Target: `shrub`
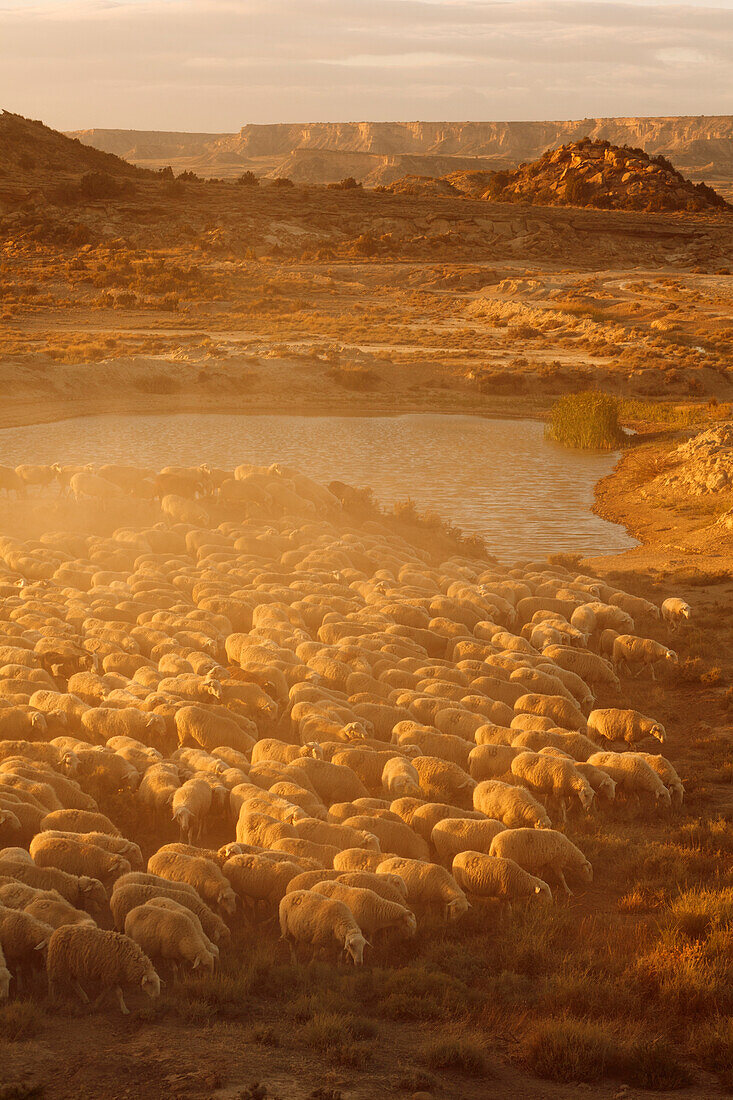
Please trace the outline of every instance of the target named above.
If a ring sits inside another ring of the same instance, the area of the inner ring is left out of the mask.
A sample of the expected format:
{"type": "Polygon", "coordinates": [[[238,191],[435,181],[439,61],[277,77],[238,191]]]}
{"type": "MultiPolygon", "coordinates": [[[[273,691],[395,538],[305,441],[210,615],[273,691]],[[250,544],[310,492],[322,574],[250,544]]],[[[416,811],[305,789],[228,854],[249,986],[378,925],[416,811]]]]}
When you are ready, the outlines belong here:
{"type": "Polygon", "coordinates": [[[483,1047],[478,1043],[469,1039],[442,1039],[428,1044],[423,1048],[422,1057],[426,1065],[433,1070],[455,1070],[475,1076],[486,1076],[488,1072],[488,1065],[483,1047]]]}
{"type": "Polygon", "coordinates": [[[259,179],[253,171],[247,170],[238,177],[236,181],[237,184],[242,186],[253,187],[259,186],[259,179]]]}
{"type": "Polygon", "coordinates": [[[108,174],[103,172],[91,172],[82,176],[79,185],[79,191],[82,198],[92,200],[116,197],[121,191],[120,183],[108,174]]]}
{"type": "Polygon", "coordinates": [[[363,185],[352,176],[343,179],[337,182],[334,182],[327,185],[327,189],[340,190],[346,190],[363,189],[363,185]]]}
{"type": "Polygon", "coordinates": [[[623,1071],[625,1079],[632,1085],[642,1088],[663,1090],[680,1088],[692,1083],[689,1071],[681,1061],[678,1052],[665,1038],[642,1038],[630,1044],[623,1056],[623,1071]]]}
{"type": "Polygon", "coordinates": [[[34,1037],[39,1032],[43,1017],[43,1012],[34,1002],[26,1000],[14,1000],[0,1007],[0,1035],[8,1041],[15,1042],[25,1041],[34,1037]]]}
{"type": "Polygon", "coordinates": [[[608,1035],[607,1027],[568,1017],[541,1022],[524,1042],[523,1055],[527,1067],[539,1077],[560,1082],[587,1082],[599,1080],[618,1060],[618,1049],[608,1035]]]}
{"type": "Polygon", "coordinates": [[[546,428],[546,437],[567,447],[582,449],[613,449],[619,445],[623,437],[618,418],[619,414],[618,403],[614,397],[598,392],[587,391],[563,396],[553,406],[550,413],[550,422],[546,428]]]}

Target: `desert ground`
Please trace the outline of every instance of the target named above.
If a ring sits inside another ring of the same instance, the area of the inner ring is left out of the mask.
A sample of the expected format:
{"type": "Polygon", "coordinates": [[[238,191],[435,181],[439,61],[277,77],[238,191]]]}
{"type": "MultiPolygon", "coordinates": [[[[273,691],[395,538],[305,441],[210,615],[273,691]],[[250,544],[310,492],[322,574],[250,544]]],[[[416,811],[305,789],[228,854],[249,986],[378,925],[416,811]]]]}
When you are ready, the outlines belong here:
{"type": "MultiPolygon", "coordinates": [[[[668,730],[664,750],[685,785],[684,805],[667,811],[621,803],[601,812],[570,815],[565,831],[593,864],[593,881],[546,908],[518,908],[508,924],[492,904],[474,906],[455,927],[428,918],[412,940],[377,949],[361,969],[317,961],[295,966],[277,936],[276,917],[236,923],[233,947],[214,974],[169,979],[157,1001],[133,994],[129,1014],[47,999],[42,979],[0,1008],[0,1098],[220,1098],[224,1100],[370,1100],[374,1097],[557,1100],[585,1095],[627,1100],[649,1094],[707,1100],[733,1089],[733,953],[733,484],[716,476],[716,462],[677,450],[690,438],[733,421],[733,214],[563,208],[334,187],[107,172],[103,165],[67,166],[52,178],[40,160],[24,167],[22,181],[0,177],[0,429],[95,414],[192,411],[363,415],[428,411],[545,418],[558,396],[594,388],[617,397],[623,426],[634,430],[612,475],[597,486],[595,509],[640,540],[630,552],[581,560],[565,555],[553,565],[655,602],[677,596],[689,603],[693,618],[672,635],[664,622],[646,623],[644,634],[676,649],[680,662],[657,679],[622,675],[620,696],[602,686],[598,706],[626,706],[656,717],[668,730]],[[90,172],[103,177],[87,195],[80,181],[90,172]]],[[[60,497],[57,486],[0,500],[0,534],[36,540],[42,532],[72,531],[108,538],[116,528],[147,527],[163,518],[156,500],[135,501],[103,513],[60,497]]],[[[409,513],[373,513],[356,493],[338,522],[361,533],[399,536],[434,568],[454,556],[490,569],[480,546],[409,513]]],[[[136,810],[111,799],[108,812],[147,858],[179,836],[171,821],[155,832],[136,810]]],[[[213,849],[233,839],[212,829],[202,842],[213,849]]]]}

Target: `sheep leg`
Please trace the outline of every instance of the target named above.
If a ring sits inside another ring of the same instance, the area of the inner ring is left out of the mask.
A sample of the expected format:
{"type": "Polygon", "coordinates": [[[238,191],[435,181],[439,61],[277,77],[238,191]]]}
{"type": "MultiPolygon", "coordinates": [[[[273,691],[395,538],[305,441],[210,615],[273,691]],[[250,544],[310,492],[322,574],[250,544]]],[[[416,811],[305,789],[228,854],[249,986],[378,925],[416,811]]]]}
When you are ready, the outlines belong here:
{"type": "Polygon", "coordinates": [[[78,980],[73,982],[73,987],[75,991],[80,999],[84,1004],[89,1004],[90,1000],[87,994],[81,985],[78,980]]]}
{"type": "Polygon", "coordinates": [[[120,986],[116,986],[114,990],[115,996],[117,1000],[120,1010],[123,1015],[129,1015],[129,1010],[125,1003],[122,990],[120,986]]]}
{"type": "Polygon", "coordinates": [[[568,886],[561,868],[556,868],[556,874],[560,884],[564,891],[567,898],[574,896],[573,893],[568,886]]]}

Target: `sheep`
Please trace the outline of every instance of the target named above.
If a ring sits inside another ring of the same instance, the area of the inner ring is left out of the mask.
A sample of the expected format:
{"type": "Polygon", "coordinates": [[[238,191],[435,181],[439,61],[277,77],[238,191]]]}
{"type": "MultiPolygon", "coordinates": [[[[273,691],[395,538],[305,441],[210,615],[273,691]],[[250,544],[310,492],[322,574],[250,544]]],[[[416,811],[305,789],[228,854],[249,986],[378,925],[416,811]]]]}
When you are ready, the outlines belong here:
{"type": "Polygon", "coordinates": [[[368,797],[369,791],[355,773],[348,767],[309,757],[301,757],[288,764],[289,773],[295,780],[296,776],[302,774],[324,803],[328,805],[336,801],[352,801],[357,798],[368,797]]]}
{"type": "Polygon", "coordinates": [[[376,836],[382,851],[386,851],[409,858],[418,859],[427,859],[429,855],[429,848],[423,839],[419,836],[407,825],[400,820],[393,821],[386,818],[366,815],[356,815],[346,819],[343,823],[345,826],[361,830],[376,836]]]}
{"type": "Polygon", "coordinates": [[[72,906],[61,897],[36,896],[21,907],[23,911],[54,929],[66,925],[83,924],[95,926],[96,922],[89,914],[72,906]]]}
{"type": "Polygon", "coordinates": [[[474,808],[489,817],[498,820],[509,828],[529,826],[539,829],[549,828],[551,824],[549,817],[544,808],[526,789],[509,785],[497,780],[487,780],[478,784],[474,793],[474,808]]]}
{"type": "Polygon", "coordinates": [[[188,893],[184,884],[161,880],[159,884],[150,884],[131,882],[119,883],[123,880],[118,880],[110,899],[110,908],[115,928],[119,931],[124,930],[124,924],[127,913],[134,908],[147,902],[162,898],[174,901],[188,910],[198,919],[207,938],[218,946],[225,946],[230,942],[231,936],[226,925],[205,903],[195,891],[188,893]]]}
{"type": "Polygon", "coordinates": [[[477,783],[484,780],[497,778],[509,772],[512,760],[522,750],[508,745],[498,744],[482,744],[475,747],[469,754],[469,769],[471,776],[477,783]]]}
{"type": "Polygon", "coordinates": [[[220,949],[205,933],[201,920],[191,909],[170,897],[158,895],[147,900],[144,904],[171,912],[182,913],[192,922],[197,933],[201,938],[209,954],[213,956],[214,960],[218,961],[220,957],[220,949]]]}
{"type": "Polygon", "coordinates": [[[439,821],[434,827],[431,834],[431,841],[440,862],[449,866],[458,853],[468,850],[488,852],[494,837],[507,827],[501,822],[490,818],[479,820],[464,818],[449,818],[439,821]]]}
{"type": "Polygon", "coordinates": [[[93,981],[101,985],[103,994],[112,989],[122,1014],[129,1014],[123,995],[122,986],[128,984],[141,989],[153,999],[160,995],[160,979],[151,962],[138,945],[121,933],[78,925],[60,927],[52,933],[48,946],[47,969],[49,992],[52,1001],[57,998],[60,987],[67,983],[72,984],[79,997],[87,1004],[89,999],[80,982],[93,981]]]}
{"type": "Polygon", "coordinates": [[[663,744],[667,738],[664,726],[655,720],[647,717],[635,710],[609,708],[607,709],[597,709],[591,712],[588,718],[588,729],[590,736],[610,742],[617,741],[625,741],[629,746],[653,737],[663,744]]]}
{"type": "Polygon", "coordinates": [[[459,805],[470,805],[471,796],[476,785],[474,780],[458,765],[434,756],[419,756],[412,759],[412,764],[420,777],[420,788],[425,799],[443,801],[459,805]]]}
{"type": "Polygon", "coordinates": [[[54,929],[48,924],[21,910],[0,905],[0,948],[10,969],[14,970],[17,981],[27,968],[32,969],[37,958],[36,952],[45,952],[54,929]]]}
{"type": "Polygon", "coordinates": [[[38,834],[30,844],[30,853],[37,867],[44,868],[54,868],[74,875],[94,878],[105,884],[132,870],[129,861],[119,854],[108,852],[87,840],[85,834],[79,834],[79,839],[74,839],[72,835],[55,836],[46,831],[38,834]]]}
{"type": "Polygon", "coordinates": [[[368,850],[380,852],[380,843],[374,834],[362,829],[349,827],[335,823],[306,818],[295,822],[293,827],[297,836],[302,839],[313,841],[319,844],[328,844],[336,846],[341,849],[362,847],[368,850]]]}
{"type": "Polygon", "coordinates": [[[263,813],[250,812],[250,802],[246,801],[242,806],[238,818],[236,828],[236,841],[265,848],[269,847],[277,840],[288,838],[294,838],[298,835],[294,826],[263,813]]]}
{"type": "Polygon", "coordinates": [[[490,855],[483,851],[463,850],[455,854],[451,867],[453,877],[468,897],[493,898],[498,900],[503,911],[510,917],[512,913],[512,905],[518,901],[536,898],[542,898],[552,902],[552,895],[549,885],[542,879],[528,872],[512,859],[490,855]]]}
{"type": "Polygon", "coordinates": [[[515,778],[535,793],[550,798],[558,804],[562,823],[567,819],[567,801],[575,795],[584,811],[589,811],[594,798],[594,791],[588,782],[576,769],[573,762],[564,758],[528,751],[519,754],[512,762],[511,771],[515,778]]]}
{"type": "Polygon", "coordinates": [[[588,763],[593,764],[609,774],[616,784],[616,792],[621,792],[638,803],[642,795],[650,795],[657,806],[671,808],[671,794],[657,772],[640,754],[633,752],[626,753],[598,752],[589,758],[588,763]]]}
{"type": "Polygon", "coordinates": [[[352,913],[356,922],[364,934],[371,939],[381,933],[392,931],[397,931],[407,938],[414,936],[417,929],[416,917],[405,905],[387,900],[372,889],[348,885],[340,880],[326,880],[315,884],[311,889],[316,892],[344,903],[352,913]]]}
{"type": "Polygon", "coordinates": [[[167,910],[156,905],[145,903],[129,911],[125,919],[124,933],[140,947],[151,960],[163,959],[188,963],[194,971],[200,966],[204,969],[213,972],[216,957],[209,951],[203,936],[197,929],[193,919],[184,908],[167,910]]]}
{"type": "Polygon", "coordinates": [[[656,679],[654,666],[662,661],[675,668],[679,662],[678,654],[659,643],[649,638],[640,638],[630,634],[622,634],[615,639],[613,645],[613,659],[616,669],[628,675],[639,676],[645,669],[649,669],[652,681],[656,679]],[[631,671],[636,665],[636,672],[631,671]]]}
{"type": "Polygon", "coordinates": [[[692,616],[692,610],[689,604],[677,597],[669,597],[662,602],[661,609],[661,616],[671,631],[678,629],[683,623],[690,620],[692,616]]]}
{"type": "Polygon", "coordinates": [[[444,920],[454,922],[461,918],[468,910],[469,904],[464,893],[447,870],[439,864],[393,856],[386,859],[376,867],[376,873],[396,875],[403,879],[407,887],[407,900],[411,908],[422,908],[437,905],[441,907],[444,920]]]}
{"type": "Polygon", "coordinates": [[[515,710],[517,714],[530,714],[539,715],[551,718],[556,726],[583,732],[586,728],[586,719],[580,710],[572,703],[563,696],[527,694],[520,697],[515,704],[515,710]]]}
{"type": "Polygon", "coordinates": [[[320,949],[333,950],[334,946],[351,959],[354,965],[363,965],[363,953],[367,942],[348,907],[341,902],[310,891],[293,891],[280,900],[278,913],[282,939],[288,942],[293,962],[297,963],[296,945],[303,944],[312,947],[314,951],[320,949]]]}
{"type": "Polygon", "coordinates": [[[548,746],[552,746],[560,750],[578,761],[586,761],[598,748],[595,742],[585,735],[578,732],[572,732],[553,728],[548,730],[525,730],[515,734],[511,744],[513,748],[523,750],[529,749],[536,752],[548,746]]]}
{"type": "Polygon", "coordinates": [[[161,737],[165,732],[165,722],[159,715],[148,713],[133,706],[118,709],[106,707],[90,707],[81,715],[81,728],[98,744],[108,743],[111,738],[129,738],[144,743],[147,737],[161,737]]]}
{"type": "Polygon", "coordinates": [[[332,858],[333,869],[342,872],[374,872],[388,854],[359,848],[347,848],[335,853],[332,858]]]}
{"type": "Polygon", "coordinates": [[[650,618],[658,621],[661,616],[661,610],[657,605],[645,599],[622,591],[618,591],[609,595],[606,602],[613,606],[619,607],[634,619],[650,618]]]}
{"type": "Polygon", "coordinates": [[[103,914],[107,907],[107,892],[100,881],[87,875],[77,876],[52,867],[41,868],[34,863],[21,860],[0,858],[0,874],[42,890],[56,890],[63,898],[76,907],[84,909],[94,916],[103,914]]]}
{"type": "MultiPolygon", "coordinates": [[[[163,762],[163,757],[160,751],[132,737],[120,735],[108,738],[105,746],[124,758],[143,775],[149,766],[163,762]]],[[[150,725],[146,735],[148,741],[157,739],[160,743],[166,735],[165,719],[161,715],[153,714],[147,716],[157,721],[150,725]]],[[[135,708],[124,708],[123,713],[128,713],[135,708]]]]}
{"type": "Polygon", "coordinates": [[[152,817],[159,819],[170,814],[176,792],[181,785],[179,771],[174,763],[162,763],[150,767],[142,778],[137,793],[137,797],[140,804],[152,817]]]}
{"type": "Polygon", "coordinates": [[[684,786],[676,770],[668,759],[661,755],[657,755],[644,752],[636,752],[634,755],[647,763],[656,773],[667,788],[670,794],[672,807],[678,809],[682,807],[684,796],[684,786]]]}
{"type": "Polygon", "coordinates": [[[187,883],[194,887],[204,901],[219,909],[226,914],[233,914],[236,907],[236,900],[233,891],[217,866],[210,860],[186,856],[175,852],[158,852],[148,860],[148,871],[168,879],[173,882],[179,881],[187,883]]]}
{"type": "Polygon", "coordinates": [[[191,842],[196,842],[200,840],[204,830],[206,818],[212,807],[213,792],[210,784],[203,779],[195,777],[188,780],[173,791],[171,806],[173,821],[179,826],[181,838],[191,842]]]}
{"type": "Polygon", "coordinates": [[[256,743],[255,737],[250,735],[233,717],[226,717],[218,713],[213,713],[211,708],[198,705],[186,705],[177,710],[174,718],[179,744],[194,742],[203,749],[211,752],[218,747],[225,746],[245,755],[253,750],[256,743]]]}
{"type": "Polygon", "coordinates": [[[52,830],[59,830],[80,833],[102,832],[110,836],[122,837],[121,831],[104,814],[80,809],[65,809],[49,813],[40,822],[39,831],[52,830]]]}
{"type": "Polygon", "coordinates": [[[551,829],[538,830],[525,828],[508,829],[497,835],[492,843],[489,855],[511,859],[526,871],[545,880],[549,871],[555,877],[567,896],[572,896],[572,892],[568,886],[565,877],[566,873],[576,876],[586,883],[592,883],[593,874],[591,865],[580,850],[562,833],[551,829]]]}
{"type": "Polygon", "coordinates": [[[557,667],[573,673],[589,684],[599,683],[606,684],[618,689],[619,681],[610,664],[599,655],[570,646],[560,645],[551,645],[543,648],[543,656],[549,659],[557,667]]]}
{"type": "MultiPolygon", "coordinates": [[[[405,906],[407,898],[407,886],[403,879],[396,875],[379,874],[375,872],[353,871],[351,872],[337,872],[337,881],[349,886],[368,889],[389,901],[395,902],[405,906]]],[[[326,875],[323,879],[329,879],[331,875],[326,875]]]]}
{"type": "Polygon", "coordinates": [[[77,843],[92,845],[110,855],[116,855],[121,857],[130,864],[130,870],[141,870],[143,865],[142,853],[138,845],[122,837],[92,831],[84,833],[56,830],[46,830],[40,835],[45,839],[62,839],[77,843]]]}
{"type": "Polygon", "coordinates": [[[611,802],[615,800],[616,785],[613,779],[605,772],[593,764],[576,761],[575,765],[576,769],[589,783],[596,797],[596,802],[611,802]]]}

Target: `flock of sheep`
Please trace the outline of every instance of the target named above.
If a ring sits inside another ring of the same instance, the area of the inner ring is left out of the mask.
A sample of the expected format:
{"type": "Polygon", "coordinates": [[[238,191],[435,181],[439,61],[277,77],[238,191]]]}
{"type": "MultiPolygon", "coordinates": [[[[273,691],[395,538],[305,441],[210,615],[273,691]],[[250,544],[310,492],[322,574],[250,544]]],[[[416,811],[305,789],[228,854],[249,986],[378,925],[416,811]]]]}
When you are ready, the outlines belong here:
{"type": "MultiPolygon", "coordinates": [[[[621,676],[648,676],[677,658],[670,649],[644,636],[645,624],[661,617],[658,606],[561,567],[529,562],[513,567],[455,556],[439,563],[379,521],[356,522],[329,490],[289,468],[169,469],[157,474],[131,467],[70,468],[51,467],[0,468],[0,487],[21,494],[57,479],[76,497],[161,499],[162,520],[146,527],[118,528],[109,538],[71,531],[47,533],[37,541],[0,536],[0,1000],[39,983],[35,971],[46,969],[50,995],[114,992],[125,1013],[124,988],[160,994],[159,969],[212,971],[242,930],[276,919],[295,959],[320,950],[361,963],[372,944],[413,935],[424,915],[454,923],[473,905],[526,903],[592,880],[591,864],[563,830],[568,814],[602,813],[615,800],[666,810],[682,805],[684,788],[671,762],[652,750],[666,739],[660,722],[624,706],[621,676]]],[[[660,610],[672,630],[691,614],[686,603],[672,599],[660,610]]]]}

